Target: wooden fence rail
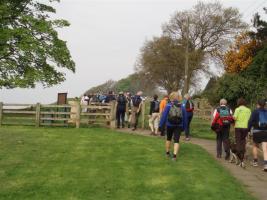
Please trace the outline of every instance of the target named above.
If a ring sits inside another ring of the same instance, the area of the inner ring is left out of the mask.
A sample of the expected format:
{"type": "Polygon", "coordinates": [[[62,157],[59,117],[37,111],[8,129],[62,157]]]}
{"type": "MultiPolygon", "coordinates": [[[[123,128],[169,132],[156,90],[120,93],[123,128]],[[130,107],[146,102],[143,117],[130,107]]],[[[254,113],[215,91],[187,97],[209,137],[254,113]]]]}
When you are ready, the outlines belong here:
{"type": "Polygon", "coordinates": [[[73,102],[72,105],[68,104],[64,105],[48,105],[38,103],[36,104],[5,104],[2,102],[0,102],[0,125],[32,125],[37,127],[44,126],[67,126],[72,125],[79,129],[81,124],[101,124],[115,128],[115,102],[108,104],[102,104],[82,105],[78,102],[73,102]]]}
{"type": "MultiPolygon", "coordinates": [[[[74,126],[78,128],[82,125],[96,124],[100,124],[114,128],[116,127],[116,102],[105,104],[96,103],[88,105],[82,105],[77,101],[73,101],[72,103],[64,105],[51,105],[36,103],[38,104],[5,104],[2,102],[0,102],[0,125],[30,125],[38,127],[43,126],[74,126]]],[[[144,102],[142,108],[142,112],[140,116],[140,128],[144,128],[148,126],[149,102],[144,102]]],[[[208,109],[195,109],[194,116],[205,120],[211,120],[213,111],[214,110],[206,108],[208,109]]]]}

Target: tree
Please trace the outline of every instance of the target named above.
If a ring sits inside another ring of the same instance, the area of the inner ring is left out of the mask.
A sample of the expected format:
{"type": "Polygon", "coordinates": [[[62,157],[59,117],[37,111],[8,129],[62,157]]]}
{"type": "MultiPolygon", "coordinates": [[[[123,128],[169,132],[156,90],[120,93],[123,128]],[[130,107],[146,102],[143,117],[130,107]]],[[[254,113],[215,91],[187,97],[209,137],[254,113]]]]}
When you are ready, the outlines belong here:
{"type": "MultiPolygon", "coordinates": [[[[4,87],[8,88],[21,87],[25,88],[30,87],[35,87],[36,83],[40,83],[44,86],[51,86],[59,83],[65,80],[65,74],[62,69],[67,69],[73,72],[75,71],[75,66],[65,42],[59,38],[56,29],[69,26],[69,23],[65,20],[52,20],[50,16],[57,11],[52,6],[35,0],[2,0],[0,4],[0,88],[4,87]]],[[[60,0],[49,0],[49,2],[58,1],[60,0]]]]}
{"type": "Polygon", "coordinates": [[[200,2],[192,8],[194,9],[184,11],[179,11],[174,14],[171,18],[169,22],[163,26],[163,30],[164,34],[177,39],[186,39],[186,32],[187,26],[189,29],[189,39],[192,45],[192,50],[200,50],[204,51],[207,56],[210,55],[214,57],[221,58],[223,52],[228,45],[231,40],[238,32],[246,27],[246,24],[242,22],[240,13],[237,9],[231,8],[224,8],[219,2],[211,3],[206,3],[200,2]],[[189,18],[189,25],[187,23],[189,18]]]}
{"type": "MultiPolygon", "coordinates": [[[[184,79],[184,71],[185,49],[183,45],[183,41],[175,40],[171,38],[166,36],[156,37],[152,41],[147,41],[141,51],[141,56],[137,67],[137,71],[145,77],[144,79],[148,80],[156,85],[165,89],[169,93],[173,91],[177,91],[182,88],[183,83],[184,79]]],[[[190,77],[199,70],[201,70],[200,64],[202,59],[203,59],[203,55],[201,51],[194,51],[189,54],[190,67],[189,71],[190,77]]]]}
{"type": "Polygon", "coordinates": [[[134,73],[125,78],[121,79],[117,81],[110,80],[106,82],[103,84],[91,88],[85,92],[86,94],[99,93],[105,94],[109,92],[110,91],[114,91],[115,93],[119,93],[120,91],[127,92],[134,94],[138,91],[143,91],[145,95],[154,96],[152,95],[160,93],[158,92],[156,87],[153,83],[149,82],[145,79],[140,74],[134,73]]]}
{"type": "Polygon", "coordinates": [[[231,73],[237,73],[242,71],[248,67],[252,62],[253,58],[256,54],[258,50],[261,46],[255,39],[251,39],[251,38],[248,33],[243,33],[239,35],[238,35],[233,46],[230,46],[230,48],[226,53],[224,56],[224,63],[226,72],[231,73]]]}

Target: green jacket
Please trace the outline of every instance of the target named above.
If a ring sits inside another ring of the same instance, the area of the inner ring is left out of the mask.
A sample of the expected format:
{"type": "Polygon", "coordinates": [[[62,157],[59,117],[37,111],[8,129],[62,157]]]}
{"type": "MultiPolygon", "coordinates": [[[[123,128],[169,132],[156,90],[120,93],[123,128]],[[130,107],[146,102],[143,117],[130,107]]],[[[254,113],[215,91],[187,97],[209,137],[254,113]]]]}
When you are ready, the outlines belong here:
{"type": "Polygon", "coordinates": [[[240,106],[237,108],[236,109],[234,113],[235,124],[235,128],[248,128],[248,122],[251,114],[251,110],[245,106],[240,106]]]}

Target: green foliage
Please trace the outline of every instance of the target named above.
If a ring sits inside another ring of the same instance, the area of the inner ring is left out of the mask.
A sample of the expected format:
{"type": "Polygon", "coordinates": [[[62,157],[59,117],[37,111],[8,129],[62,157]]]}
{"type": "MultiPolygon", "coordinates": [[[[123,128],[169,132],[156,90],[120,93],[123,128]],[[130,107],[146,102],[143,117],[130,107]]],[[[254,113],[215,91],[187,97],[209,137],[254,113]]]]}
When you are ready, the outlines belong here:
{"type": "Polygon", "coordinates": [[[0,132],[0,139],[1,143],[0,154],[0,200],[23,199],[74,199],[103,200],[110,199],[123,200],[127,199],[136,200],[166,199],[170,200],[179,199],[184,200],[192,199],[205,200],[209,199],[224,200],[231,200],[235,199],[250,200],[255,199],[243,189],[244,188],[238,181],[203,149],[198,146],[187,143],[181,143],[181,148],[177,162],[166,159],[164,153],[164,140],[124,133],[119,133],[103,128],[78,129],[58,128],[42,128],[38,129],[29,127],[1,127],[0,132]]]}
{"type": "Polygon", "coordinates": [[[125,92],[129,92],[133,94],[134,94],[138,91],[142,91],[147,95],[152,95],[155,93],[159,93],[157,92],[155,84],[154,84],[143,78],[143,77],[136,73],[134,73],[125,78],[121,79],[122,80],[116,81],[110,80],[104,83],[97,86],[91,88],[85,92],[86,94],[99,93],[106,93],[109,91],[113,91],[117,93],[121,91],[125,92]]]}
{"type": "Polygon", "coordinates": [[[263,49],[259,51],[255,57],[254,57],[252,62],[247,69],[238,74],[225,74],[220,78],[218,80],[213,86],[204,91],[204,95],[208,98],[210,103],[214,105],[214,104],[218,104],[220,98],[226,98],[231,106],[234,107],[236,106],[236,102],[238,98],[243,97],[251,104],[255,103],[258,99],[262,98],[266,98],[267,92],[266,87],[267,89],[267,44],[263,49]]]}
{"type": "MultiPolygon", "coordinates": [[[[40,83],[44,86],[51,86],[59,83],[65,80],[65,74],[61,68],[65,68],[71,71],[75,72],[75,65],[65,42],[58,38],[57,28],[61,28],[70,25],[66,20],[52,20],[50,15],[56,12],[54,8],[44,3],[33,0],[2,0],[0,4],[0,84],[0,88],[4,87],[8,88],[21,87],[25,88],[30,87],[35,87],[36,83],[40,83]]],[[[55,0],[51,0],[48,2],[57,1],[55,0]]]]}

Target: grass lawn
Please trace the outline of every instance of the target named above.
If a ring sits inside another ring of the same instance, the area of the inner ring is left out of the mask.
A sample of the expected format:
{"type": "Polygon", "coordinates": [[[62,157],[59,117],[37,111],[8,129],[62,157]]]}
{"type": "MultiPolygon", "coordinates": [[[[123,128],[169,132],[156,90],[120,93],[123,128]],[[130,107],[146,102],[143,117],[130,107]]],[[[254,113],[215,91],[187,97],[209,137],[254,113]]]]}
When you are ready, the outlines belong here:
{"type": "Polygon", "coordinates": [[[216,134],[212,131],[210,127],[211,127],[211,122],[207,120],[205,120],[198,118],[194,117],[191,123],[190,130],[191,128],[191,135],[194,137],[206,139],[210,139],[214,140],[216,138],[216,134]]]}
{"type": "Polygon", "coordinates": [[[190,200],[194,199],[199,200],[203,199],[244,200],[253,199],[235,179],[200,147],[189,144],[182,144],[180,153],[177,163],[164,157],[164,141],[160,139],[119,133],[102,128],[79,129],[65,128],[42,128],[5,126],[0,129],[0,198],[5,200],[12,199],[86,199],[99,200],[108,199],[137,200],[175,199],[190,200]]]}

